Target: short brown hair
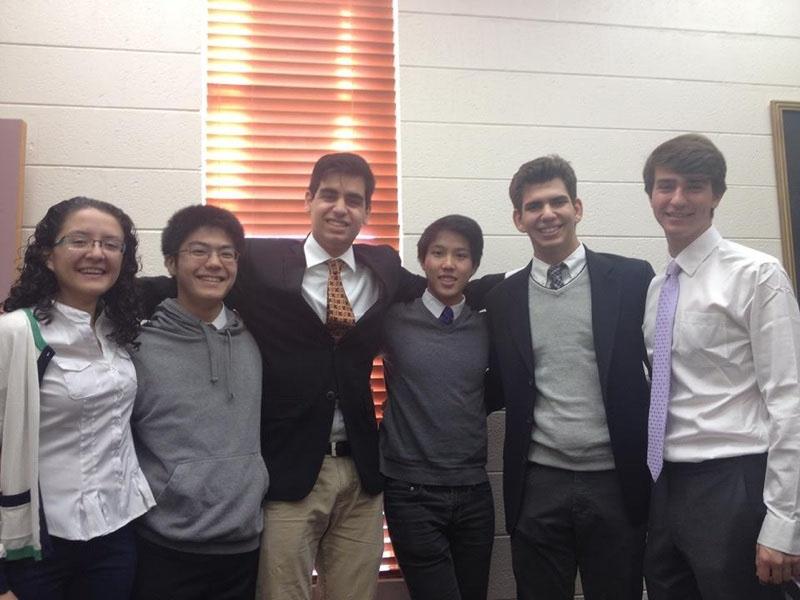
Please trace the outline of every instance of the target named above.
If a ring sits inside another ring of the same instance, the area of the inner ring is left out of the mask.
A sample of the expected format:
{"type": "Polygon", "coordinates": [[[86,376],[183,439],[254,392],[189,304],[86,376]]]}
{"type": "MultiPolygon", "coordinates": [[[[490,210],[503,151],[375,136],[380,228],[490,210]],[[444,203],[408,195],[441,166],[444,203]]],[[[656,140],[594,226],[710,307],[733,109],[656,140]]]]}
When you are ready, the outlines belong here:
{"type": "Polygon", "coordinates": [[[651,196],[654,183],[656,166],[667,168],[681,175],[699,175],[708,177],[715,197],[720,198],[726,192],[726,162],[724,157],[717,147],[705,136],[695,133],[691,133],[678,136],[661,144],[651,153],[646,162],[643,171],[643,178],[647,195],[651,196]]]}
{"type": "Polygon", "coordinates": [[[322,179],[331,174],[336,174],[363,178],[365,186],[365,208],[368,212],[371,207],[371,200],[375,187],[375,177],[367,161],[359,155],[352,153],[334,153],[325,155],[318,159],[313,168],[308,188],[311,197],[315,196],[322,179]]]}
{"type": "Polygon", "coordinates": [[[552,154],[535,159],[520,166],[517,172],[513,177],[509,187],[509,194],[513,205],[516,210],[522,210],[522,199],[526,186],[532,184],[544,183],[556,179],[561,179],[564,183],[570,199],[573,203],[577,197],[577,181],[575,173],[569,162],[556,154],[552,154]]]}

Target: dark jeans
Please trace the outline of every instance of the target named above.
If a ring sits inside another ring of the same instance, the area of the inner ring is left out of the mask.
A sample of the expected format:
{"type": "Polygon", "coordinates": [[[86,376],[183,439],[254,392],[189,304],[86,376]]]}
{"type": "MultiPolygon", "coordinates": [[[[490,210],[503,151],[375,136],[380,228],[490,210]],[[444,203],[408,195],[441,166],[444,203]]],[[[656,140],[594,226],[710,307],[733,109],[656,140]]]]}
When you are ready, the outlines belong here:
{"type": "Polygon", "coordinates": [[[137,600],[238,600],[254,600],[256,580],[258,566],[259,550],[234,554],[199,554],[183,552],[164,547],[137,536],[136,541],[139,559],[133,597],[137,600]]]}
{"type": "Polygon", "coordinates": [[[763,501],[766,454],[712,460],[696,463],[667,463],[653,488],[645,568],[648,596],[652,600],[779,600],[783,597],[778,586],[759,585],[755,572],[755,553],[757,539],[766,511],[763,501]]]}
{"type": "Polygon", "coordinates": [[[492,492],[488,482],[465,486],[437,486],[413,484],[387,478],[384,495],[385,515],[393,546],[411,596],[412,600],[486,600],[489,571],[494,534],[494,506],[492,492]]]}
{"type": "Polygon", "coordinates": [[[590,600],[642,600],[642,567],[645,538],[645,523],[634,525],[629,521],[623,503],[618,477],[615,471],[582,472],[559,469],[529,463],[521,512],[511,539],[512,563],[520,600],[573,600],[576,574],[579,568],[585,599],[590,600]]]}
{"type": "Polygon", "coordinates": [[[6,573],[11,591],[21,600],[129,600],[136,566],[136,552],[132,528],[130,524],[112,533],[86,541],[73,541],[51,536],[52,552],[41,561],[26,559],[18,561],[5,561],[6,573]]]}

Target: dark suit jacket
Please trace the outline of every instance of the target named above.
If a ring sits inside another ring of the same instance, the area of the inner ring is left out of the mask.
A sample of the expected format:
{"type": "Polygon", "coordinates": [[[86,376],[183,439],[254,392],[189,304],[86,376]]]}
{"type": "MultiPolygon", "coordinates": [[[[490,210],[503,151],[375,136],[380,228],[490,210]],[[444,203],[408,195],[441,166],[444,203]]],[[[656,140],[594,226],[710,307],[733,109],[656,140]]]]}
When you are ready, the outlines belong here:
{"type": "Polygon", "coordinates": [[[378,436],[370,386],[370,376],[373,360],[379,350],[382,321],[388,307],[401,288],[413,287],[418,296],[426,284],[402,269],[398,254],[387,246],[353,245],[356,262],[371,269],[379,286],[379,299],[336,344],[324,324],[301,295],[301,285],[306,265],[302,240],[278,239],[248,239],[235,289],[229,300],[240,312],[259,345],[264,365],[261,433],[262,451],[271,479],[268,500],[296,500],[304,498],[312,489],[322,465],[337,399],[343,416],[356,467],[363,487],[369,493],[378,493],[382,487],[378,466],[378,436]]]}
{"type": "MultiPolygon", "coordinates": [[[[613,453],[628,515],[633,523],[642,523],[646,517],[649,498],[650,482],[646,462],[647,428],[649,404],[649,388],[645,370],[647,363],[642,327],[647,289],[654,273],[648,262],[609,254],[595,253],[587,249],[586,253],[591,293],[594,346],[613,453]]],[[[489,293],[487,304],[492,342],[489,370],[501,379],[506,406],[506,427],[504,453],[504,498],[507,531],[512,534],[516,525],[523,497],[528,450],[534,425],[533,413],[536,391],[529,313],[528,286],[531,264],[526,268],[510,277],[489,293]]]]}

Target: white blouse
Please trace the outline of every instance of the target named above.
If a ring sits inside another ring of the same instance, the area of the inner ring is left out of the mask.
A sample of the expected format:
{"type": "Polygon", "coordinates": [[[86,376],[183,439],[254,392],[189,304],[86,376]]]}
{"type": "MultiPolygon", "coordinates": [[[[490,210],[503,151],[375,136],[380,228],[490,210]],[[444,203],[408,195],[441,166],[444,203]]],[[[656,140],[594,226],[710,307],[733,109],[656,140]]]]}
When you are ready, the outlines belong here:
{"type": "Polygon", "coordinates": [[[101,313],[92,329],[89,313],[55,302],[51,324],[40,323],[42,337],[56,353],[45,372],[40,391],[40,440],[39,473],[43,504],[49,532],[58,537],[73,540],[86,540],[112,533],[156,504],[139,466],[131,435],[130,418],[136,391],[136,372],[127,351],[106,337],[112,329],[112,323],[101,313]]]}

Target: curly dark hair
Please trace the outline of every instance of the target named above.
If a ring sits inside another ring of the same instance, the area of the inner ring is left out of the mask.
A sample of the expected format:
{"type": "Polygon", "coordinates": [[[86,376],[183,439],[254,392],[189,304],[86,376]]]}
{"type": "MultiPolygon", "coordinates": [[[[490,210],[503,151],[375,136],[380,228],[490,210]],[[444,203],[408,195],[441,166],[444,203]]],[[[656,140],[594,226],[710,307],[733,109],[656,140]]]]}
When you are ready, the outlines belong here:
{"type": "Polygon", "coordinates": [[[135,340],[138,335],[142,316],[138,288],[135,284],[135,276],[140,267],[137,257],[138,241],[134,225],[129,216],[116,206],[106,202],[84,197],[74,197],[51,206],[43,218],[36,226],[34,233],[29,237],[20,273],[2,306],[5,312],[33,306],[35,318],[46,323],[50,322],[53,303],[58,291],[56,276],[47,266],[47,260],[54,247],[58,235],[69,214],[84,208],[93,208],[113,216],[119,223],[123,231],[125,247],[119,277],[113,286],[101,296],[99,304],[114,326],[108,337],[121,346],[131,345],[137,347],[135,340]]]}

